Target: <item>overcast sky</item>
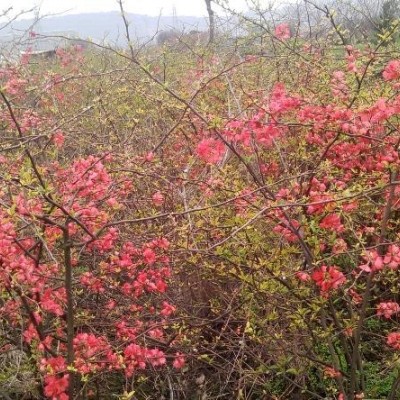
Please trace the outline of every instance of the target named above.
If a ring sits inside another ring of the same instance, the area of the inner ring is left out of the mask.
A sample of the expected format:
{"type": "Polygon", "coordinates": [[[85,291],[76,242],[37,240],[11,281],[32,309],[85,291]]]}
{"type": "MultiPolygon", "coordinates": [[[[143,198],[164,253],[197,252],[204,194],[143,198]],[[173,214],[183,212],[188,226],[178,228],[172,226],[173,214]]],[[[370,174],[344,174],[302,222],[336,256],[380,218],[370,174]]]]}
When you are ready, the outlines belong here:
{"type": "MultiPolygon", "coordinates": [[[[41,14],[54,13],[80,13],[119,10],[116,0],[0,0],[0,11],[7,9],[12,6],[15,11],[27,10],[32,7],[40,5],[41,14]]],[[[201,16],[207,14],[204,0],[124,0],[124,6],[126,11],[139,14],[144,14],[156,16],[162,13],[162,15],[173,15],[174,11],[179,15],[201,16]]],[[[229,5],[237,10],[242,11],[246,9],[246,0],[229,0],[229,5]]]]}

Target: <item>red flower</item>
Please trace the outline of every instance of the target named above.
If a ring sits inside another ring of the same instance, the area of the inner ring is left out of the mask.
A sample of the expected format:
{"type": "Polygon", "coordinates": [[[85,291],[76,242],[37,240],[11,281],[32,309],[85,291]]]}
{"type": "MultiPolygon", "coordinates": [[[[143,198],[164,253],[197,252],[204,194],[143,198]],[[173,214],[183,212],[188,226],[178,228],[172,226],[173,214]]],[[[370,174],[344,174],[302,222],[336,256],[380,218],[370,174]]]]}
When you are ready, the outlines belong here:
{"type": "Polygon", "coordinates": [[[40,363],[41,365],[41,371],[46,371],[51,373],[52,374],[66,371],[67,367],[65,358],[61,356],[56,356],[58,357],[52,357],[47,359],[43,358],[40,363]]]}
{"type": "Polygon", "coordinates": [[[196,151],[199,157],[205,161],[209,163],[217,163],[222,157],[225,151],[225,145],[221,141],[210,138],[208,139],[203,139],[198,145],[196,151]]]}
{"type": "Polygon", "coordinates": [[[67,373],[60,378],[59,377],[50,375],[45,377],[45,383],[44,394],[48,397],[52,398],[54,400],[58,400],[63,398],[67,399],[65,392],[68,387],[68,382],[69,378],[67,373]],[[63,397],[60,396],[63,395],[63,397]]]}
{"type": "Polygon", "coordinates": [[[333,266],[328,267],[324,265],[312,273],[311,277],[320,289],[322,294],[326,296],[329,291],[334,290],[338,288],[346,282],[346,279],[343,273],[338,270],[337,267],[333,266]]]}
{"type": "Polygon", "coordinates": [[[47,289],[43,294],[40,302],[43,310],[44,310],[55,315],[59,316],[63,315],[64,312],[62,308],[55,300],[57,296],[57,292],[53,292],[51,289],[47,289]]]}
{"type": "Polygon", "coordinates": [[[167,302],[165,300],[163,303],[163,308],[160,313],[161,315],[165,316],[169,316],[173,313],[175,312],[176,308],[167,302]]]}
{"type": "Polygon", "coordinates": [[[156,260],[156,255],[153,250],[149,249],[151,248],[146,248],[143,252],[143,256],[145,260],[145,262],[149,265],[153,265],[156,260]]]}
{"type": "Polygon", "coordinates": [[[163,205],[164,201],[164,197],[162,193],[158,191],[159,192],[154,193],[152,197],[152,199],[153,203],[157,206],[159,206],[163,205]]]}
{"type": "Polygon", "coordinates": [[[320,223],[321,228],[334,231],[338,233],[343,232],[344,228],[342,224],[341,223],[340,215],[336,213],[334,213],[328,215],[324,217],[320,223]]]}
{"type": "Polygon", "coordinates": [[[397,350],[400,350],[400,332],[391,332],[387,337],[387,344],[391,347],[397,350]]]}

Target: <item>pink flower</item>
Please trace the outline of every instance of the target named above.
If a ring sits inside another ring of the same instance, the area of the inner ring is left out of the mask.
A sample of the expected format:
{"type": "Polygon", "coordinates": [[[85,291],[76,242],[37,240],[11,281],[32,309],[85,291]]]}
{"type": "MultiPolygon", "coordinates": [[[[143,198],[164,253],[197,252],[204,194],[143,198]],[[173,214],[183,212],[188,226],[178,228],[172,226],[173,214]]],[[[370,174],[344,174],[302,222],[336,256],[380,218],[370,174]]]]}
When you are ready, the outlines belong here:
{"type": "Polygon", "coordinates": [[[358,292],[351,288],[348,292],[352,299],[352,300],[355,304],[359,304],[361,303],[363,298],[362,297],[358,292]]]}
{"type": "Polygon", "coordinates": [[[290,28],[288,24],[287,23],[283,23],[278,25],[277,25],[275,29],[275,37],[279,39],[284,41],[289,39],[291,36],[290,28]]]}
{"type": "Polygon", "coordinates": [[[383,269],[384,265],[384,261],[382,257],[378,254],[376,250],[371,250],[373,251],[368,251],[365,257],[364,255],[364,258],[368,261],[364,264],[359,266],[360,269],[364,271],[369,273],[371,272],[375,272],[383,269]]]}
{"type": "Polygon", "coordinates": [[[311,278],[309,274],[305,272],[299,271],[300,272],[296,272],[296,274],[295,274],[297,278],[301,281],[305,282],[310,280],[311,278]]]}
{"type": "Polygon", "coordinates": [[[44,394],[48,397],[55,399],[58,399],[63,393],[65,396],[65,391],[67,390],[69,377],[65,373],[61,378],[54,376],[46,376],[44,380],[45,382],[44,394]]]}
{"type": "Polygon", "coordinates": [[[46,311],[55,315],[60,316],[64,314],[64,312],[62,308],[55,300],[57,298],[57,294],[55,292],[53,293],[51,289],[47,289],[43,294],[40,302],[42,309],[46,311]]]}
{"type": "Polygon", "coordinates": [[[331,84],[332,93],[333,95],[342,99],[346,99],[349,91],[346,81],[345,73],[342,71],[334,71],[332,75],[331,84]]]}
{"type": "Polygon", "coordinates": [[[185,359],[183,355],[181,353],[177,352],[175,358],[173,362],[173,367],[177,369],[180,369],[184,367],[185,365],[185,359]]]}
{"type": "Polygon", "coordinates": [[[145,160],[145,161],[149,162],[153,161],[153,160],[155,156],[154,152],[150,152],[146,154],[144,158],[145,160]]]}
{"type": "Polygon", "coordinates": [[[53,374],[66,371],[67,367],[65,358],[61,356],[56,356],[58,357],[52,357],[47,359],[43,358],[40,363],[41,367],[40,366],[41,371],[46,371],[46,370],[52,374],[53,374]]]}
{"type": "Polygon", "coordinates": [[[164,197],[161,192],[157,191],[159,192],[154,193],[152,197],[152,199],[153,203],[157,206],[159,206],[163,205],[164,201],[164,197]]]}
{"type": "Polygon", "coordinates": [[[156,240],[156,246],[157,246],[162,249],[167,250],[169,248],[170,244],[170,242],[164,237],[163,237],[156,240]]]}
{"type": "Polygon", "coordinates": [[[65,139],[65,138],[62,132],[61,131],[57,131],[53,136],[53,138],[52,139],[56,147],[61,148],[63,146],[65,139]]]}
{"type": "Polygon", "coordinates": [[[400,305],[396,302],[381,302],[377,307],[377,315],[389,319],[393,315],[399,312],[400,310],[400,305]]]}
{"type": "Polygon", "coordinates": [[[299,222],[295,220],[291,220],[289,225],[288,221],[284,221],[280,224],[276,226],[273,228],[273,232],[280,234],[288,241],[291,242],[296,242],[299,240],[299,236],[292,230],[295,229],[300,234],[301,230],[300,229],[301,227],[299,222]]]}
{"type": "Polygon", "coordinates": [[[176,308],[167,302],[165,300],[163,303],[163,308],[160,313],[161,315],[165,316],[169,316],[175,312],[176,308]]]}
{"type": "MultiPolygon", "coordinates": [[[[285,86],[280,82],[275,84],[272,90],[270,98],[269,109],[270,113],[277,115],[292,110],[297,109],[300,104],[299,98],[287,94],[285,86]]],[[[270,136],[275,136],[279,133],[270,131],[270,136]]],[[[270,124],[270,130],[274,128],[274,124],[270,124]]],[[[282,130],[282,126],[279,126],[280,130],[282,130]]]]}
{"type": "Polygon", "coordinates": [[[400,350],[400,332],[391,332],[387,337],[387,344],[391,347],[397,350],[400,350]]]}
{"type": "Polygon", "coordinates": [[[165,353],[160,350],[156,349],[150,349],[146,351],[146,358],[149,363],[154,367],[161,366],[166,364],[166,359],[164,354],[165,353]]]}
{"type": "Polygon", "coordinates": [[[399,246],[395,245],[390,245],[386,254],[383,260],[384,264],[386,265],[391,269],[396,269],[399,267],[400,263],[400,250],[399,246]]]}
{"type": "Polygon", "coordinates": [[[119,204],[117,200],[113,197],[110,198],[106,200],[107,205],[109,205],[109,206],[114,208],[118,207],[119,204]]]}
{"type": "Polygon", "coordinates": [[[340,377],[341,375],[341,373],[334,368],[332,367],[328,367],[327,365],[324,370],[324,374],[328,377],[333,378],[340,377]]]}
{"type": "Polygon", "coordinates": [[[400,76],[400,60],[393,60],[388,63],[383,72],[383,78],[387,81],[398,79],[400,76]]]}
{"type": "Polygon", "coordinates": [[[146,349],[141,347],[136,344],[129,344],[124,350],[124,355],[126,367],[125,373],[128,377],[132,376],[136,369],[145,369],[146,367],[145,356],[146,358],[146,349]]]}
{"type": "Polygon", "coordinates": [[[31,323],[30,325],[29,323],[28,329],[25,330],[23,334],[24,338],[24,339],[27,343],[31,343],[34,340],[39,339],[39,337],[36,329],[34,325],[31,323]]]}
{"type": "Polygon", "coordinates": [[[346,242],[342,239],[340,238],[336,240],[334,245],[332,249],[332,253],[336,255],[336,254],[340,254],[345,252],[346,251],[348,247],[346,242]]]}
{"type": "Polygon", "coordinates": [[[222,157],[224,153],[225,149],[225,145],[221,141],[211,138],[203,139],[198,145],[196,151],[199,157],[205,161],[209,163],[217,163],[222,157]]]}
{"type": "Polygon", "coordinates": [[[143,252],[143,256],[145,260],[145,262],[149,265],[153,265],[156,260],[156,255],[153,250],[149,249],[151,248],[146,248],[143,252]]]}

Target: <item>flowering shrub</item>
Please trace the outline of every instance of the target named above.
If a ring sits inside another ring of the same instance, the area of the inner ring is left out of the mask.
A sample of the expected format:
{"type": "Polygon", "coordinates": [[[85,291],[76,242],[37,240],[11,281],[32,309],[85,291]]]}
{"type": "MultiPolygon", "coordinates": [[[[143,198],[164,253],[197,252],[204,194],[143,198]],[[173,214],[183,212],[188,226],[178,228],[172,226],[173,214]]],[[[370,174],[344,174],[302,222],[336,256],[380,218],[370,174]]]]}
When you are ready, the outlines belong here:
{"type": "MultiPolygon", "coordinates": [[[[306,95],[307,89],[302,87],[290,92],[283,82],[273,85],[268,96],[252,98],[254,106],[240,118],[229,120],[218,129],[205,128],[197,149],[198,158],[209,165],[224,166],[232,175],[232,169],[226,163],[226,152],[233,154],[229,161],[247,177],[227,175],[224,186],[232,191],[235,206],[240,203],[240,214],[234,217],[230,208],[224,207],[215,218],[214,231],[234,220],[235,226],[231,233],[212,242],[205,251],[214,251],[215,256],[241,266],[242,282],[250,287],[255,280],[260,288],[268,288],[268,295],[258,288],[258,294],[265,299],[265,321],[260,323],[259,310],[245,325],[249,336],[263,342],[272,342],[267,351],[277,364],[282,362],[282,354],[286,354],[287,370],[296,370],[299,377],[308,374],[307,364],[319,369],[324,380],[334,380],[336,387],[329,394],[346,399],[355,399],[374,389],[365,385],[359,363],[369,369],[369,361],[363,358],[363,352],[367,351],[369,335],[385,335],[379,346],[386,345],[383,356],[377,346],[375,358],[389,359],[392,350],[398,350],[397,317],[398,311],[396,280],[399,261],[398,225],[394,218],[399,208],[398,169],[400,164],[397,132],[400,113],[396,71],[397,61],[388,61],[380,76],[381,82],[386,81],[387,96],[382,97],[382,92],[373,90],[367,102],[361,94],[363,89],[353,90],[355,82],[372,80],[373,74],[369,69],[377,60],[377,55],[348,46],[341,70],[336,64],[326,78],[335,97],[312,90],[306,95]],[[297,329],[299,341],[294,349],[287,335],[293,335],[297,329]],[[269,317],[279,325],[269,333],[269,317]],[[250,258],[253,262],[251,272],[245,273],[250,258]],[[313,354],[315,364],[309,361],[307,354],[313,354]],[[281,303],[290,304],[287,310],[281,303]],[[271,280],[278,286],[274,290],[271,280]]],[[[218,203],[218,191],[208,197],[207,204],[218,203]]],[[[251,288],[243,297],[257,302],[251,288]]],[[[394,394],[398,380],[392,376],[391,387],[394,394]]],[[[275,35],[287,40],[282,27],[275,35]]],[[[310,388],[314,383],[300,383],[310,388]]]]}
{"type": "Polygon", "coordinates": [[[1,349],[21,349],[40,396],[55,400],[105,395],[164,397],[182,393],[182,397],[271,398],[333,398],[352,400],[368,396],[396,398],[400,379],[395,368],[400,348],[398,321],[398,275],[400,260],[398,213],[400,209],[398,185],[400,100],[398,89],[398,62],[369,47],[342,46],[343,57],[326,48],[327,58],[319,47],[292,40],[288,24],[280,24],[269,39],[277,56],[222,59],[219,54],[181,57],[189,67],[168,85],[160,78],[165,65],[141,66],[141,59],[124,54],[114,63],[115,71],[90,71],[81,49],[59,50],[57,63],[39,76],[25,54],[20,64],[0,70],[2,107],[0,198],[0,322],[5,333],[0,342],[1,349]],[[376,376],[385,382],[377,394],[376,376]]]}
{"type": "MultiPolygon", "coordinates": [[[[79,157],[69,161],[60,157],[67,142],[65,134],[57,128],[44,148],[45,158],[33,156],[30,148],[19,154],[1,157],[3,175],[0,185],[0,285],[2,296],[0,307],[0,321],[8,327],[9,334],[20,331],[24,349],[30,354],[42,379],[42,395],[53,400],[70,400],[94,377],[117,373],[128,379],[146,369],[164,367],[182,368],[185,364],[184,355],[165,344],[171,331],[169,323],[177,308],[165,299],[171,271],[168,253],[170,243],[164,236],[143,237],[125,230],[122,215],[127,215],[134,195],[134,184],[127,174],[111,172],[119,164],[109,152],[79,157]]],[[[7,124],[8,132],[17,131],[22,137],[37,129],[43,129],[49,122],[43,114],[24,111],[21,115],[8,98],[13,95],[13,102],[23,101],[28,81],[18,77],[23,72],[12,69],[2,71],[4,105],[0,112],[7,124]]],[[[147,203],[159,206],[165,201],[162,194],[158,191],[147,203]]],[[[60,52],[63,67],[70,67],[73,61],[70,53],[60,52]]]]}
{"type": "Polygon", "coordinates": [[[67,388],[73,378],[68,368],[83,376],[106,371],[124,371],[127,376],[149,365],[156,367],[166,364],[165,351],[136,344],[137,338],[147,330],[157,328],[158,338],[162,340],[167,318],[174,313],[175,307],[164,301],[157,310],[154,303],[148,304],[146,299],[155,294],[163,294],[166,290],[166,281],[170,275],[169,260],[165,253],[169,244],[165,238],[157,239],[139,246],[130,241],[121,241],[119,230],[112,223],[115,214],[123,208],[122,203],[131,189],[131,183],[123,178],[117,181],[110,176],[103,161],[110,157],[90,157],[76,161],[67,167],[53,166],[51,190],[41,196],[32,199],[29,188],[14,196],[3,192],[2,200],[13,212],[3,209],[1,216],[1,287],[10,294],[10,298],[3,303],[0,316],[16,328],[23,320],[19,319],[24,316],[29,323],[23,332],[24,340],[40,354],[42,370],[45,374],[44,389],[46,396],[56,400],[69,398],[73,389],[67,388]],[[71,301],[78,302],[82,320],[75,328],[75,306],[72,310],[69,305],[71,301]],[[91,333],[91,329],[98,331],[104,323],[110,327],[100,335],[91,333]],[[143,320],[139,316],[151,307],[152,318],[143,320]],[[59,287],[59,280],[54,278],[65,276],[65,286],[59,287]],[[97,258],[96,265],[88,267],[92,256],[97,258]],[[109,310],[99,315],[99,306],[109,310]],[[25,228],[18,223],[22,217],[25,222],[25,228]],[[36,235],[35,230],[42,231],[41,237],[36,235]],[[46,245],[45,251],[41,247],[42,239],[46,245]],[[87,300],[81,299],[83,293],[87,300]]]}

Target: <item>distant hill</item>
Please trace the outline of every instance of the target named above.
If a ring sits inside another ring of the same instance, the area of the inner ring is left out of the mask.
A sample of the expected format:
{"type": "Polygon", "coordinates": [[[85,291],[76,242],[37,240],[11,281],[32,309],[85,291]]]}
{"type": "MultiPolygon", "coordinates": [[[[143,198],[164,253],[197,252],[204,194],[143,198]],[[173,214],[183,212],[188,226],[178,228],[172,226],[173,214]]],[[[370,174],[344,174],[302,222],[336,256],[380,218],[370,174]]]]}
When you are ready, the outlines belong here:
{"type": "MultiPolygon", "coordinates": [[[[87,13],[45,17],[35,24],[33,30],[42,34],[50,35],[54,32],[73,32],[75,36],[85,39],[89,38],[97,42],[105,42],[115,45],[124,45],[126,41],[124,34],[125,29],[119,12],[106,12],[102,13],[87,13]]],[[[196,30],[207,30],[207,20],[201,17],[183,16],[177,17],[167,16],[155,17],[128,13],[127,16],[130,23],[130,32],[132,39],[136,39],[142,42],[150,38],[160,31],[174,28],[185,31],[196,30]]],[[[34,21],[26,19],[16,21],[10,26],[4,27],[4,23],[0,25],[0,42],[4,42],[20,36],[25,31],[31,27],[34,21]]]]}

